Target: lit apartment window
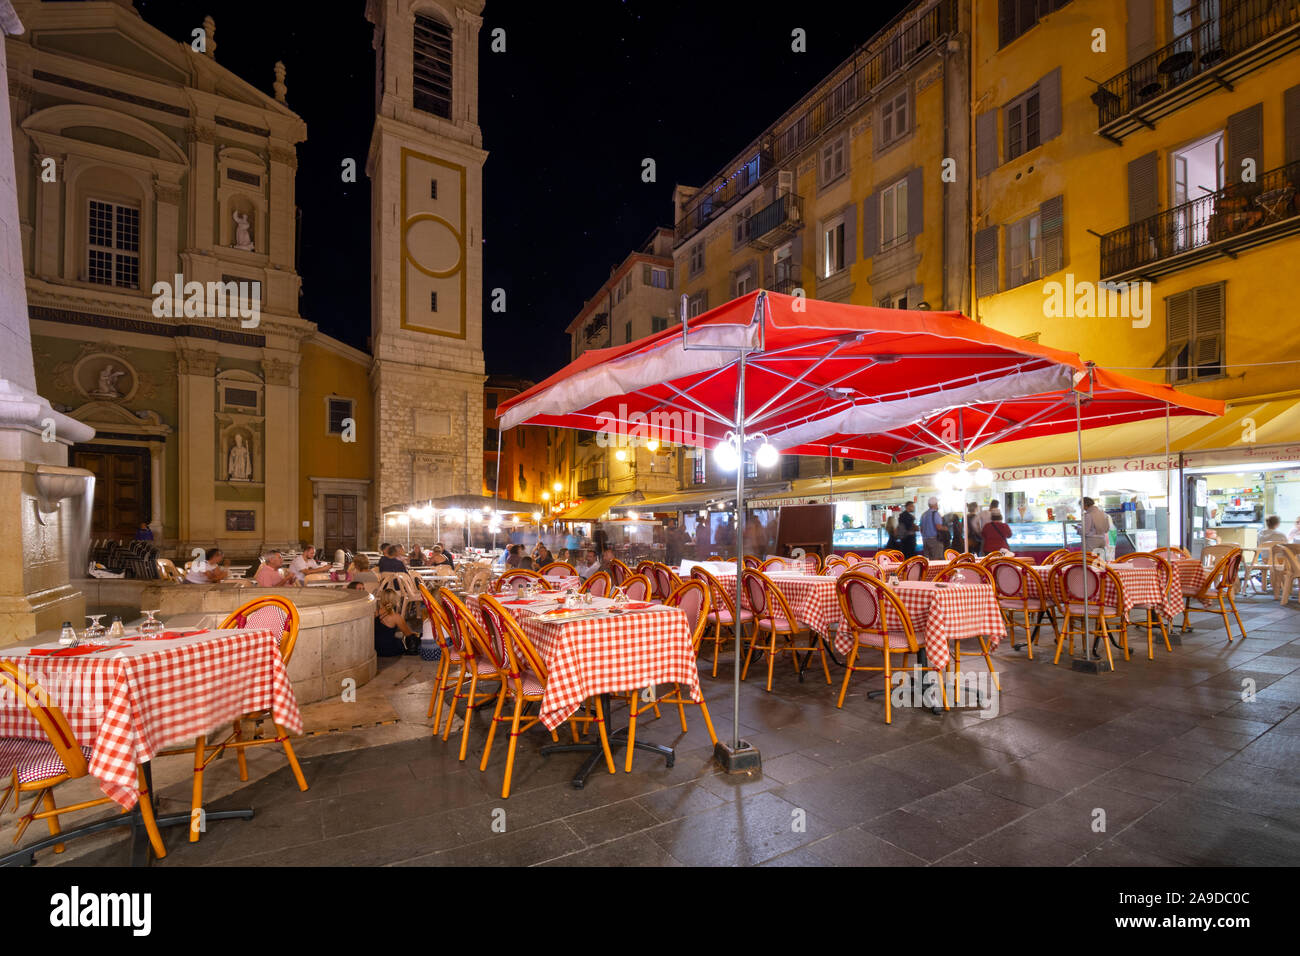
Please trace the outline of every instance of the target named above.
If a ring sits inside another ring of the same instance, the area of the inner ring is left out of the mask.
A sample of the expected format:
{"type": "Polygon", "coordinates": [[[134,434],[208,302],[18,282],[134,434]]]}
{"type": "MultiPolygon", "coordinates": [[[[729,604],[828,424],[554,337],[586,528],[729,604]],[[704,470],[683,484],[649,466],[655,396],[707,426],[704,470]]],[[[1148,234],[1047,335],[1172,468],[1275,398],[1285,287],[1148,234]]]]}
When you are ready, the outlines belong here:
{"type": "Polygon", "coordinates": [[[833,221],[823,230],[823,251],[822,278],[832,276],[845,268],[845,223],[842,218],[833,221]]]}
{"type": "Polygon", "coordinates": [[[906,239],[908,235],[907,208],[907,179],[905,178],[882,190],[879,201],[881,214],[880,239],[881,248],[886,249],[906,239]]]}
{"type": "Polygon", "coordinates": [[[452,78],[452,28],[435,17],[416,15],[414,29],[413,98],[416,109],[447,119],[451,118],[452,78]]]}
{"type": "Polygon", "coordinates": [[[136,208],[94,199],[89,201],[87,242],[88,248],[87,278],[89,282],[126,288],[139,288],[139,272],[140,213],[136,208]]]}
{"type": "Polygon", "coordinates": [[[1041,273],[1041,245],[1040,241],[1041,221],[1040,216],[1037,212],[1007,227],[1007,289],[1038,279],[1041,273]]]}

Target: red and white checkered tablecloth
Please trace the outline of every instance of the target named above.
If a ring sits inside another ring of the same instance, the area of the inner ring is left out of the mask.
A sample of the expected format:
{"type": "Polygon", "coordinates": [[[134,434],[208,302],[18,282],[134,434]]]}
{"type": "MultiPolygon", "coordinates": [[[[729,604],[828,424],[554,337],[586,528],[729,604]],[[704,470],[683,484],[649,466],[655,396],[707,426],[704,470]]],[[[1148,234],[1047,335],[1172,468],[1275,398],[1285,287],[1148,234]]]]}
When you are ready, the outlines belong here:
{"type": "MultiPolygon", "coordinates": [[[[945,668],[950,660],[950,642],[985,636],[991,652],[1005,635],[1005,627],[994,589],[988,585],[952,584],[940,586],[933,582],[900,582],[893,590],[908,613],[918,637],[924,640],[928,666],[945,668]]],[[[842,656],[847,655],[853,645],[853,636],[847,628],[842,628],[837,634],[834,645],[836,652],[842,656]]],[[[891,608],[886,616],[890,627],[901,626],[891,608]]]]}
{"type": "Polygon", "coordinates": [[[1181,588],[1171,589],[1187,595],[1198,595],[1210,579],[1214,567],[1206,567],[1198,559],[1188,558],[1173,563],[1174,567],[1181,577],[1181,588]]]}
{"type": "MultiPolygon", "coordinates": [[[[769,573],[768,577],[785,596],[795,617],[823,637],[829,636],[831,627],[839,625],[842,619],[835,587],[837,579],[829,576],[783,573],[769,573]]],[[[736,578],[734,573],[715,575],[722,586],[730,593],[734,592],[736,578]]],[[[748,595],[744,595],[744,607],[749,608],[748,595]]]]}
{"type": "MultiPolygon", "coordinates": [[[[1181,612],[1183,604],[1180,589],[1180,573],[1177,565],[1173,565],[1170,590],[1166,594],[1162,588],[1157,568],[1140,567],[1124,563],[1113,563],[1108,566],[1119,578],[1124,591],[1124,615],[1126,620],[1134,620],[1133,609],[1155,606],[1163,617],[1170,618],[1181,612]]],[[[1102,601],[1107,608],[1115,608],[1117,601],[1113,583],[1107,577],[1102,601]]],[[[1053,566],[1039,566],[1035,568],[1045,584],[1053,566]]],[[[1036,586],[1030,583],[1030,597],[1038,597],[1036,586]]]]}
{"type": "MultiPolygon", "coordinates": [[[[548,676],[540,713],[543,725],[552,730],[559,726],[590,697],[633,690],[660,684],[679,683],[696,702],[701,699],[698,670],[688,621],[683,610],[656,605],[652,608],[618,615],[566,622],[547,622],[539,616],[555,604],[540,602],[529,606],[503,605],[519,622],[547,665],[548,676]]],[[[480,615],[477,599],[471,596],[468,606],[473,614],[480,615]]],[[[597,599],[595,606],[607,606],[610,602],[597,599]]]]}
{"type": "MultiPolygon", "coordinates": [[[[104,793],[128,810],[138,801],[136,768],[171,743],[190,741],[246,713],[269,709],[276,723],[292,734],[302,733],[302,719],[273,630],[213,630],[201,635],[164,642],[139,641],[117,650],[72,657],[29,656],[26,647],[8,648],[0,656],[17,660],[63,711],[80,745],[93,747],[88,771],[99,780],[104,793]]],[[[9,693],[0,707],[0,736],[47,739],[33,715],[9,693]]]]}

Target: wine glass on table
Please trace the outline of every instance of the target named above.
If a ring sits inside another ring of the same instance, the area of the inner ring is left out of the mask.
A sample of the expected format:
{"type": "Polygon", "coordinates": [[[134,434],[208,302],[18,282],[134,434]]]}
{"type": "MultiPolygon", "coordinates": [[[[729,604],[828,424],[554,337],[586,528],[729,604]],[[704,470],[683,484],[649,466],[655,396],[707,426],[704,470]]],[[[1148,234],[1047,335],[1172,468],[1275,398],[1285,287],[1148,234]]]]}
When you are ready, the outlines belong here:
{"type": "Polygon", "coordinates": [[[105,629],[102,623],[103,614],[84,615],[90,623],[85,630],[84,637],[88,642],[92,642],[104,637],[105,629]]]}
{"type": "Polygon", "coordinates": [[[140,633],[144,636],[151,636],[162,631],[164,627],[164,623],[154,617],[161,609],[154,609],[150,610],[142,609],[142,613],[146,614],[146,620],[142,622],[139,626],[140,633]]]}

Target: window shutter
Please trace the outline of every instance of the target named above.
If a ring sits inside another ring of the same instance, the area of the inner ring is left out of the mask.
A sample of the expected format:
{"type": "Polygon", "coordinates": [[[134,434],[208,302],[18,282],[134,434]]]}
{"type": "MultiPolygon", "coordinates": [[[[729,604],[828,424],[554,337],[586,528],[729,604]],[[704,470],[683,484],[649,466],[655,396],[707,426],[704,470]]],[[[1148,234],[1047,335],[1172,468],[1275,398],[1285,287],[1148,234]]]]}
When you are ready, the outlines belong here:
{"type": "Polygon", "coordinates": [[[1285,145],[1284,162],[1289,165],[1300,161],[1300,84],[1287,89],[1284,93],[1284,131],[1285,145]]]}
{"type": "Polygon", "coordinates": [[[642,277],[643,275],[642,281],[644,285],[650,285],[652,280],[651,273],[651,266],[648,264],[643,264],[642,277]]]}
{"type": "Polygon", "coordinates": [[[1155,4],[1148,0],[1127,0],[1127,43],[1128,63],[1131,65],[1153,52],[1155,48],[1155,4]]]}
{"type": "Polygon", "coordinates": [[[1039,86],[1040,144],[1049,141],[1061,133],[1061,71],[1059,67],[1040,79],[1039,86]]]}
{"type": "Polygon", "coordinates": [[[674,282],[674,269],[670,268],[666,269],[667,277],[667,288],[672,290],[674,282]]]}
{"type": "Polygon", "coordinates": [[[879,250],[879,229],[880,225],[879,202],[879,191],[871,193],[863,202],[863,259],[872,258],[879,250]]]}
{"type": "Polygon", "coordinates": [[[1019,0],[999,0],[998,22],[999,26],[999,47],[1004,46],[1015,38],[1016,5],[1019,0]]]}
{"type": "Polygon", "coordinates": [[[998,226],[991,226],[976,232],[975,240],[976,286],[976,296],[995,294],[998,290],[998,226]]]}
{"type": "Polygon", "coordinates": [[[1135,223],[1154,215],[1158,212],[1158,154],[1153,151],[1128,163],[1128,179],[1130,223],[1135,223]]]}
{"type": "Polygon", "coordinates": [[[1228,185],[1241,182],[1243,160],[1254,159],[1257,175],[1263,171],[1262,142],[1262,103],[1258,103],[1253,106],[1229,116],[1227,123],[1227,154],[1228,158],[1225,178],[1228,185]]]}
{"type": "Polygon", "coordinates": [[[919,167],[910,171],[907,176],[907,223],[909,236],[919,235],[922,231],[924,214],[922,186],[922,171],[919,167]]]}
{"type": "Polygon", "coordinates": [[[998,165],[996,108],[979,114],[976,119],[976,174],[981,177],[987,175],[998,165]]]}
{"type": "Polygon", "coordinates": [[[1158,365],[1167,368],[1169,381],[1176,381],[1186,377],[1186,371],[1179,369],[1168,369],[1169,365],[1177,360],[1179,353],[1191,341],[1192,321],[1193,290],[1171,296],[1166,299],[1166,330],[1167,348],[1158,365]]]}
{"type": "Polygon", "coordinates": [[[844,259],[846,268],[856,263],[857,249],[857,207],[855,202],[846,209],[844,223],[845,242],[844,259]]]}
{"type": "Polygon", "coordinates": [[[803,272],[803,231],[801,230],[791,241],[791,268],[794,272],[795,277],[799,280],[799,287],[806,287],[803,272]]]}
{"type": "Polygon", "coordinates": [[[923,287],[920,285],[915,285],[908,288],[907,293],[907,306],[909,310],[916,310],[923,300],[923,287]]]}
{"type": "Polygon", "coordinates": [[[1064,240],[1063,205],[1063,196],[1055,196],[1040,204],[1040,230],[1042,250],[1040,277],[1044,277],[1063,268],[1064,264],[1063,246],[1064,240]]]}
{"type": "MultiPolygon", "coordinates": [[[[1218,366],[1223,363],[1224,319],[1223,285],[1219,283],[1200,287],[1192,290],[1194,310],[1194,328],[1195,350],[1189,363],[1198,366],[1218,366]]],[[[1207,375],[1214,373],[1207,370],[1207,375]]]]}

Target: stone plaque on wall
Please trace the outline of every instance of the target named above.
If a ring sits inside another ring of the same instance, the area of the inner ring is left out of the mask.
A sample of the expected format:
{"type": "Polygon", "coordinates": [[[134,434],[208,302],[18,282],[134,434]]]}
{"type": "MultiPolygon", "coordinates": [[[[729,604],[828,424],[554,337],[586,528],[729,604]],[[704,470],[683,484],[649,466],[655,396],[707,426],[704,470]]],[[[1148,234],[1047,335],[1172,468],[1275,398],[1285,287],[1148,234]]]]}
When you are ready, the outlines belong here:
{"type": "Polygon", "coordinates": [[[232,532],[250,532],[255,530],[255,510],[226,510],[226,530],[232,532]]]}
{"type": "Polygon", "coordinates": [[[449,412],[424,409],[413,409],[415,436],[423,438],[446,437],[451,434],[451,420],[449,412]]]}

